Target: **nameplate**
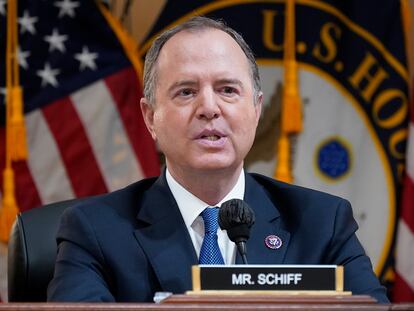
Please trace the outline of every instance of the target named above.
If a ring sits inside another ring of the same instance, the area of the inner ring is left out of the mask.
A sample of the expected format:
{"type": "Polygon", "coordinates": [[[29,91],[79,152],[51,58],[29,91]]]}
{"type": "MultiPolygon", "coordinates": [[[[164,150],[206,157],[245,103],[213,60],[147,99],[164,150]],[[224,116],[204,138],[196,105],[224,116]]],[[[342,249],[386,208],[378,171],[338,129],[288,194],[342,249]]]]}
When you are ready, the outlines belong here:
{"type": "Polygon", "coordinates": [[[321,291],[328,291],[343,292],[343,267],[334,265],[200,265],[192,267],[193,287],[193,292],[222,290],[227,291],[321,291]]]}

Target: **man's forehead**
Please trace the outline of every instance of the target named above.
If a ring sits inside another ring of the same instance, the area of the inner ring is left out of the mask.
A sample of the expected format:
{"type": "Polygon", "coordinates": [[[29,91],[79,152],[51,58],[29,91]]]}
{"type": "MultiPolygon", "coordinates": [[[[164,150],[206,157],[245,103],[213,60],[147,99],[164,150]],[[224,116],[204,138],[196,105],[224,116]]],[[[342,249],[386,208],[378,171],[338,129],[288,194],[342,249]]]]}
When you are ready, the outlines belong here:
{"type": "Polygon", "coordinates": [[[250,63],[246,55],[234,38],[224,31],[214,28],[204,28],[190,31],[186,30],[181,31],[170,38],[164,45],[161,50],[155,66],[156,74],[156,89],[162,86],[163,90],[174,89],[177,84],[183,81],[190,81],[194,84],[210,82],[216,85],[223,84],[222,81],[239,81],[237,84],[247,87],[252,81],[252,75],[250,63]]]}
{"type": "Polygon", "coordinates": [[[171,77],[172,72],[181,74],[185,76],[196,76],[200,74],[206,76],[213,74],[220,76],[222,78],[235,78],[234,74],[244,75],[244,73],[250,74],[250,68],[248,60],[243,51],[234,39],[229,35],[221,30],[209,28],[198,32],[183,31],[177,34],[166,43],[160,53],[157,63],[157,70],[161,70],[164,74],[167,73],[167,77],[171,77]]]}
{"type": "Polygon", "coordinates": [[[221,47],[223,50],[231,48],[237,50],[247,58],[240,46],[232,36],[220,29],[208,27],[203,28],[185,29],[173,35],[170,39],[166,41],[163,47],[161,48],[159,58],[160,58],[167,53],[173,53],[178,54],[181,52],[188,52],[189,49],[193,47],[200,53],[204,52],[207,47],[221,47]],[[205,46],[204,49],[197,49],[201,45],[205,46]],[[202,39],[208,37],[207,41],[202,39]]]}
{"type": "Polygon", "coordinates": [[[166,41],[164,45],[166,45],[169,41],[176,40],[178,36],[179,37],[183,37],[184,36],[196,38],[203,34],[210,33],[216,33],[221,34],[225,36],[227,36],[233,40],[234,40],[228,33],[220,29],[206,26],[207,27],[199,27],[195,28],[183,29],[179,31],[173,35],[166,41]]]}

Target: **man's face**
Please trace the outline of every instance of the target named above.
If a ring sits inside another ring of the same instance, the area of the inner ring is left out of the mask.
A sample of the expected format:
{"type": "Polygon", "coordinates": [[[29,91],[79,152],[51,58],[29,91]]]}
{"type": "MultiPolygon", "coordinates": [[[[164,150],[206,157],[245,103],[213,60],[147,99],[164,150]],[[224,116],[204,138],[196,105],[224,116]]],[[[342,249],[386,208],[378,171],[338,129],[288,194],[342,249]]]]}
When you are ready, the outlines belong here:
{"type": "Polygon", "coordinates": [[[260,115],[262,95],[254,106],[253,85],[247,58],[236,42],[225,32],[213,28],[192,33],[185,31],[180,32],[167,41],[160,53],[157,64],[157,80],[155,96],[155,107],[150,108],[144,98],[141,102],[141,108],[148,128],[166,157],[168,169],[175,175],[224,170],[234,171],[242,167],[244,158],[251,147],[260,115]]]}

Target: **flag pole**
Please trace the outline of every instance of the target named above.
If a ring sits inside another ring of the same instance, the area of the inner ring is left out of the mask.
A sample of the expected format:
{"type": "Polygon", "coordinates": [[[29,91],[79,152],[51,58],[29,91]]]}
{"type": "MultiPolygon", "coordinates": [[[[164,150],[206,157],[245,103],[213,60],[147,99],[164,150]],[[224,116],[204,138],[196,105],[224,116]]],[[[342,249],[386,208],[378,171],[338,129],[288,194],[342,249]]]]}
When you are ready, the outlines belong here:
{"type": "Polygon", "coordinates": [[[25,160],[28,155],[26,141],[24,119],[22,90],[19,84],[19,72],[17,52],[18,46],[17,19],[17,0],[9,0],[7,7],[7,36],[6,59],[6,137],[5,168],[3,174],[3,193],[2,206],[0,210],[0,240],[4,242],[8,241],[11,227],[19,210],[16,202],[15,193],[15,182],[12,161],[25,160]]]}
{"type": "Polygon", "coordinates": [[[299,134],[302,130],[302,106],[298,88],[298,79],[297,64],[295,54],[296,39],[295,38],[295,0],[286,0],[285,19],[284,50],[284,57],[283,61],[284,67],[284,83],[282,100],[281,119],[281,127],[280,136],[277,143],[277,163],[274,174],[275,179],[287,182],[293,182],[293,177],[291,165],[291,141],[292,135],[299,134]]]}

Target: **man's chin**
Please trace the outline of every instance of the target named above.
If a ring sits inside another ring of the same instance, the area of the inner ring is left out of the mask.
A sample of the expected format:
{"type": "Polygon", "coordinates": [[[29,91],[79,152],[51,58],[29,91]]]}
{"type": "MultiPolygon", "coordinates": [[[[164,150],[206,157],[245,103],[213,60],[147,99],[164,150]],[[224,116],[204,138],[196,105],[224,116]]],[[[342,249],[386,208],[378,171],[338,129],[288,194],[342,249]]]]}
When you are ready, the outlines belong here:
{"type": "Polygon", "coordinates": [[[210,173],[218,172],[222,173],[225,172],[229,172],[237,170],[242,166],[242,163],[237,164],[233,161],[225,161],[221,160],[221,161],[216,160],[214,161],[200,161],[194,168],[205,173],[210,173]]]}

